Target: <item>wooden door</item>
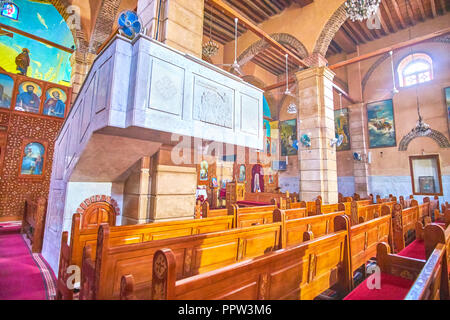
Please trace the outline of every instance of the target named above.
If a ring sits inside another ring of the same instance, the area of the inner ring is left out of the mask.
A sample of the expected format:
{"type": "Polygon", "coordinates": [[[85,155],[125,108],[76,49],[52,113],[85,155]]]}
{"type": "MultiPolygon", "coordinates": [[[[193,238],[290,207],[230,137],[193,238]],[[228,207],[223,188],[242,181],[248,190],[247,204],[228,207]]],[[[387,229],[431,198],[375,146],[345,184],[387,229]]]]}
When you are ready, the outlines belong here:
{"type": "Polygon", "coordinates": [[[84,229],[90,228],[94,228],[98,227],[102,223],[107,223],[111,225],[111,226],[115,226],[115,220],[116,214],[113,206],[106,202],[97,202],[88,206],[85,210],[82,216],[81,228],[84,229]]]}

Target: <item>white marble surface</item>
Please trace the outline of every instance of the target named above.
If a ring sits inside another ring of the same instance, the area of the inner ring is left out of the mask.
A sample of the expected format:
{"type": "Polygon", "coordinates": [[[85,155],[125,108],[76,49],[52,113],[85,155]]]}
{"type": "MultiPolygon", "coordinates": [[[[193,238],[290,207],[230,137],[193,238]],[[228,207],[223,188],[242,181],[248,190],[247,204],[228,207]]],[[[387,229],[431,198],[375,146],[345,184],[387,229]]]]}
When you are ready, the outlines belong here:
{"type": "MultiPolygon", "coordinates": [[[[403,195],[404,196],[408,196],[412,194],[411,176],[369,176],[369,193],[376,195],[381,195],[382,197],[386,197],[390,194],[397,196],[403,195]]],[[[445,175],[442,177],[443,191],[443,196],[439,197],[440,202],[450,201],[450,176],[445,175]]],[[[415,195],[414,197],[420,202],[424,201],[423,200],[424,196],[415,195]]]]}
{"type": "MultiPolygon", "coordinates": [[[[56,141],[48,204],[46,229],[44,235],[43,254],[57,275],[59,259],[60,242],[62,231],[70,229],[70,222],[76,206],[89,196],[96,194],[114,195],[113,188],[108,187],[113,181],[89,179],[92,172],[80,172],[81,163],[92,161],[96,158],[97,145],[93,145],[99,132],[113,131],[116,137],[130,134],[129,138],[141,141],[148,141],[147,149],[142,151],[143,155],[151,155],[145,150],[154,150],[150,143],[167,143],[167,137],[164,133],[193,137],[258,149],[263,149],[263,91],[249,84],[237,77],[197,58],[178,51],[144,36],[139,37],[132,42],[118,35],[95,60],[60,132],[56,141]],[[98,183],[94,189],[87,187],[86,182],[98,183]],[[69,181],[80,185],[67,188],[69,181]],[[136,134],[136,128],[141,131],[136,134]]],[[[132,153],[137,157],[128,161],[137,161],[142,155],[130,148],[128,155],[132,153]]],[[[119,153],[110,156],[121,158],[119,153]]],[[[115,200],[121,203],[120,196],[115,200]]],[[[110,144],[118,140],[111,139],[110,144]]],[[[109,170],[114,171],[114,165],[109,170]]]]}

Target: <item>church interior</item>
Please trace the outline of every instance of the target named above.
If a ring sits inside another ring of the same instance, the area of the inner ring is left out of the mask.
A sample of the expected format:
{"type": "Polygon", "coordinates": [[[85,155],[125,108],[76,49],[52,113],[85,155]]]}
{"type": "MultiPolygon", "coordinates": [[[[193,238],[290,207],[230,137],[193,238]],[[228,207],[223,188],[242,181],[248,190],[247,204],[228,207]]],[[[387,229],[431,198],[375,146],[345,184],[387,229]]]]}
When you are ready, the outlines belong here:
{"type": "Polygon", "coordinates": [[[0,0],[0,300],[450,300],[450,24],[450,0],[0,0]]]}

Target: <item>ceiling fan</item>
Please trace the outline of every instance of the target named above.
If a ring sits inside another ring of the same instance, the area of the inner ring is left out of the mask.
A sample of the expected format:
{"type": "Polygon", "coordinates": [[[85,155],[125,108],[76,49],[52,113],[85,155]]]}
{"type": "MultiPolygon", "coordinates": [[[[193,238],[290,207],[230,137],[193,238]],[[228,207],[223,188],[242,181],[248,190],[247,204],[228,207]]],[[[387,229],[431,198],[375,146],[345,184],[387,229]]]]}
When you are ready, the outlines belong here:
{"type": "Polygon", "coordinates": [[[239,76],[243,76],[245,75],[241,68],[241,66],[237,61],[237,49],[238,29],[238,22],[239,22],[238,18],[235,18],[235,32],[234,39],[235,43],[234,48],[234,60],[233,64],[216,64],[216,66],[222,66],[231,67],[230,72],[235,71],[239,76]]]}
{"type": "Polygon", "coordinates": [[[389,90],[385,89],[378,89],[375,91],[388,92],[386,96],[382,98],[386,98],[386,97],[391,95],[392,97],[396,94],[400,92],[399,91],[396,87],[395,76],[394,65],[393,56],[393,52],[392,49],[389,53],[391,62],[391,66],[392,78],[393,88],[389,90]]]}
{"type": "MultiPolygon", "coordinates": [[[[278,92],[274,94],[276,95],[280,95],[289,96],[295,98],[297,98],[297,95],[291,92],[290,88],[289,87],[289,75],[288,54],[285,54],[285,78],[286,82],[285,91],[283,92],[278,92]]],[[[295,87],[295,86],[296,85],[292,86],[295,87]]]]}

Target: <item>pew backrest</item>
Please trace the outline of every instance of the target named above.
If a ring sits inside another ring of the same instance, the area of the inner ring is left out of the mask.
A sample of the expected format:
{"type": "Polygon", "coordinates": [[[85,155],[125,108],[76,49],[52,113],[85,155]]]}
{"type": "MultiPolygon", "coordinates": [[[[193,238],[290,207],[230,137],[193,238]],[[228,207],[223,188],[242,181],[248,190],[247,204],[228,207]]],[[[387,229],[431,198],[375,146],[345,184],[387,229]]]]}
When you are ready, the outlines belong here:
{"type": "Polygon", "coordinates": [[[403,209],[401,205],[397,203],[394,205],[392,214],[393,234],[393,244],[394,252],[398,252],[405,248],[405,239],[408,233],[416,230],[416,225],[418,221],[419,210],[417,205],[409,208],[403,209]]]}
{"type": "Polygon", "coordinates": [[[43,197],[39,197],[36,202],[31,199],[27,197],[25,201],[25,205],[22,220],[21,233],[25,233],[30,240],[31,244],[31,249],[33,253],[40,253],[42,250],[43,240],[45,227],[47,204],[47,199],[43,197]]]}
{"type": "Polygon", "coordinates": [[[204,234],[198,234],[184,237],[174,238],[120,246],[113,246],[110,229],[107,225],[100,227],[98,239],[98,254],[95,263],[95,288],[88,290],[95,293],[95,299],[118,299],[120,294],[120,282],[123,274],[132,274],[135,280],[136,296],[142,299],[149,299],[150,288],[152,284],[152,270],[151,265],[154,252],[162,248],[169,248],[173,251],[177,265],[175,272],[177,279],[193,276],[197,274],[206,272],[246,259],[256,257],[280,248],[281,223],[276,223],[204,234]]]}
{"type": "MultiPolygon", "coordinates": [[[[226,230],[233,228],[234,218],[230,215],[218,217],[178,221],[161,222],[137,225],[117,226],[111,227],[111,236],[113,245],[118,245],[136,243],[182,236],[226,230]]],[[[61,247],[69,247],[70,252],[68,265],[77,265],[81,267],[84,246],[91,245],[92,253],[94,260],[96,255],[96,248],[98,229],[90,229],[80,230],[80,214],[73,214],[70,242],[70,247],[66,242],[62,241],[61,247]]]]}
{"type": "MultiPolygon", "coordinates": [[[[286,215],[282,212],[281,220],[283,225],[282,244],[283,248],[284,248],[296,245],[305,241],[304,233],[308,234],[309,239],[321,237],[331,233],[335,231],[334,222],[335,217],[341,215],[345,215],[345,212],[339,212],[302,218],[286,220],[286,215]]],[[[273,220],[280,221],[275,216],[273,220]]]]}
{"type": "Polygon", "coordinates": [[[265,299],[274,300],[278,299],[289,300],[311,300],[329,288],[335,286],[341,294],[349,291],[350,282],[347,229],[318,239],[309,241],[294,247],[282,250],[254,259],[235,264],[206,273],[176,281],[177,262],[175,254],[169,249],[160,250],[155,255],[153,261],[153,273],[152,298],[156,300],[166,299],[171,300],[222,300],[226,299],[239,300],[261,300],[265,299]]]}
{"type": "Polygon", "coordinates": [[[378,243],[382,242],[391,243],[392,225],[391,221],[392,219],[390,215],[385,215],[360,224],[351,226],[349,240],[350,238],[351,266],[352,273],[371,258],[376,257],[377,247],[378,243]]]}
{"type": "Polygon", "coordinates": [[[443,244],[438,244],[431,254],[422,270],[415,281],[412,287],[406,296],[404,300],[439,300],[441,297],[441,286],[442,282],[444,258],[446,250],[443,244]]]}

